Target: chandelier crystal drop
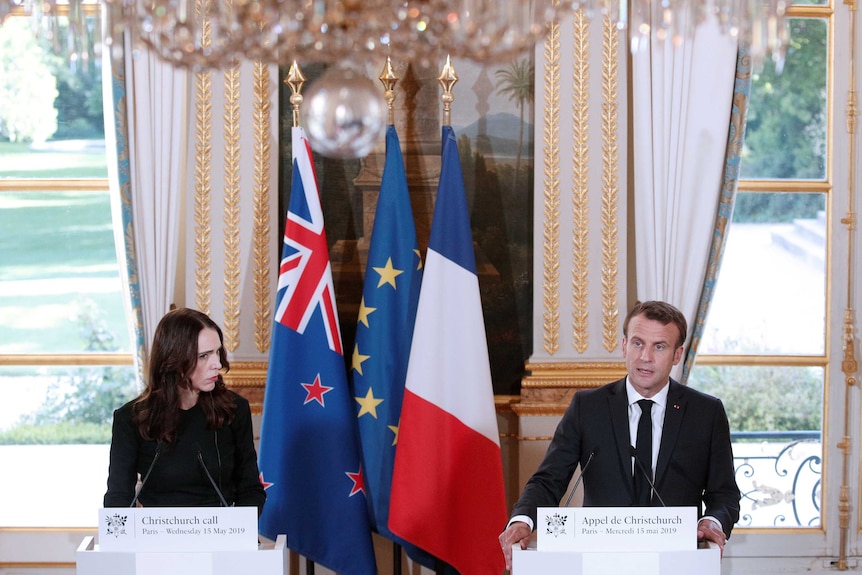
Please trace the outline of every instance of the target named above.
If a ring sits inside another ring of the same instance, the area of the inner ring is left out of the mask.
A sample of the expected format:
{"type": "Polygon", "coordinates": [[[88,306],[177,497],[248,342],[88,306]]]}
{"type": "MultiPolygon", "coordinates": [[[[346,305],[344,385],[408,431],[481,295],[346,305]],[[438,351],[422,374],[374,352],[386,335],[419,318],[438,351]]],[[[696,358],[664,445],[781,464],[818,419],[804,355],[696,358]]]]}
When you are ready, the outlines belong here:
{"type": "Polygon", "coordinates": [[[301,111],[302,124],[314,150],[324,156],[343,159],[366,157],[380,141],[386,130],[386,103],[381,92],[371,79],[351,68],[340,65],[330,68],[312,84],[303,96],[301,111]]]}

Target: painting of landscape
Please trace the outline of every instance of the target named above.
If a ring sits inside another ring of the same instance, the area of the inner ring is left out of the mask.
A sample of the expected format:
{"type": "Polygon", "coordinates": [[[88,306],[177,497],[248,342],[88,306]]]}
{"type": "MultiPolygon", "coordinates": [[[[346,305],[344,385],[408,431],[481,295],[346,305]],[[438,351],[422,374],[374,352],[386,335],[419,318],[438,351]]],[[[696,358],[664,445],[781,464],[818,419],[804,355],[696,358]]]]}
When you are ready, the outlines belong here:
{"type": "MultiPolygon", "coordinates": [[[[495,395],[518,395],[525,362],[531,353],[532,258],[534,110],[534,64],[530,56],[507,63],[478,65],[468,62],[456,62],[458,77],[450,120],[457,137],[469,207],[495,395]]],[[[345,161],[314,155],[333,268],[344,349],[352,349],[363,282],[365,261],[385,149],[382,144],[366,158],[345,161]]],[[[420,246],[426,247],[439,175],[441,109],[436,72],[405,70],[406,81],[398,98],[410,107],[397,111],[399,119],[394,122],[401,141],[420,246]]],[[[289,87],[282,87],[282,148],[280,152],[280,190],[282,223],[290,192],[291,164],[289,87]]],[[[313,69],[303,71],[311,83],[322,71],[313,69]]]]}

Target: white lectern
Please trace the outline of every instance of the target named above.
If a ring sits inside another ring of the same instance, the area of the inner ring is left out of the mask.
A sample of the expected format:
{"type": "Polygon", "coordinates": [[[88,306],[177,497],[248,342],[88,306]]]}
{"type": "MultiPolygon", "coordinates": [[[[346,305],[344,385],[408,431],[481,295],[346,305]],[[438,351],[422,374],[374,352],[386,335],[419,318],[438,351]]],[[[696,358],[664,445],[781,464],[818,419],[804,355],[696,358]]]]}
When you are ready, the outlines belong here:
{"type": "Polygon", "coordinates": [[[81,575],[235,575],[239,573],[252,573],[262,575],[285,575],[287,558],[286,535],[279,535],[274,543],[259,545],[257,530],[257,509],[252,507],[242,508],[109,508],[100,510],[98,541],[92,536],[85,537],[76,552],[76,574],[81,575]]]}
{"type": "Polygon", "coordinates": [[[513,547],[512,575],[618,575],[622,573],[637,573],[641,575],[720,575],[720,550],[716,545],[698,549],[696,537],[697,509],[692,507],[659,508],[539,508],[537,527],[537,547],[524,550],[513,547]]]}
{"type": "Polygon", "coordinates": [[[558,551],[544,552],[533,549],[522,550],[516,547],[513,551],[512,575],[551,575],[555,574],[578,575],[617,575],[635,572],[641,575],[720,575],[720,553],[718,547],[688,551],[634,552],[609,553],[605,552],[576,552],[558,551]]]}

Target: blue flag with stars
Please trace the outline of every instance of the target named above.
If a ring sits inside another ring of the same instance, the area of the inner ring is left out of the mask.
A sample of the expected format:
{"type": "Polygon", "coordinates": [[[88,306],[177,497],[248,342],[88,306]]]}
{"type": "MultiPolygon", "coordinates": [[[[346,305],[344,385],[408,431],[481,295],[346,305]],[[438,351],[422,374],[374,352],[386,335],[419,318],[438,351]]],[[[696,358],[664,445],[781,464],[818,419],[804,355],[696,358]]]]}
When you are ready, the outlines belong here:
{"type": "Polygon", "coordinates": [[[430,568],[435,566],[434,558],[394,535],[388,528],[389,504],[395,450],[397,443],[403,394],[422,275],[422,266],[402,155],[398,136],[394,126],[389,125],[386,138],[386,157],[365,272],[364,284],[350,371],[358,418],[367,491],[377,532],[401,545],[412,559],[430,568]]]}

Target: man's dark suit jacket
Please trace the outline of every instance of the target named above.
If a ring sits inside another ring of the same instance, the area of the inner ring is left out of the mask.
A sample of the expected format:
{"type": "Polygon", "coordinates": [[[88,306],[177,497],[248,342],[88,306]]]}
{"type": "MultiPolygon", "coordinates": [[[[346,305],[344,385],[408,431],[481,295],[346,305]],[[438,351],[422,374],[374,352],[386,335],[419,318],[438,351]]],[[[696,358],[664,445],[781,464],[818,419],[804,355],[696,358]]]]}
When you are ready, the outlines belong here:
{"type": "MultiPolygon", "coordinates": [[[[626,386],[624,379],[598,388],[577,392],[559,424],[543,461],[529,481],[513,509],[513,515],[530,515],[535,525],[538,507],[559,506],[578,462],[584,468],[591,453],[594,457],[583,475],[584,506],[616,507],[633,505],[634,495],[626,386]]],[[[727,537],[739,517],[740,494],[735,478],[728,420],[722,404],[719,400],[671,380],[654,482],[658,493],[666,506],[697,506],[699,518],[706,515],[718,518],[727,537]]],[[[653,497],[653,505],[662,505],[658,498],[653,497]]]]}

